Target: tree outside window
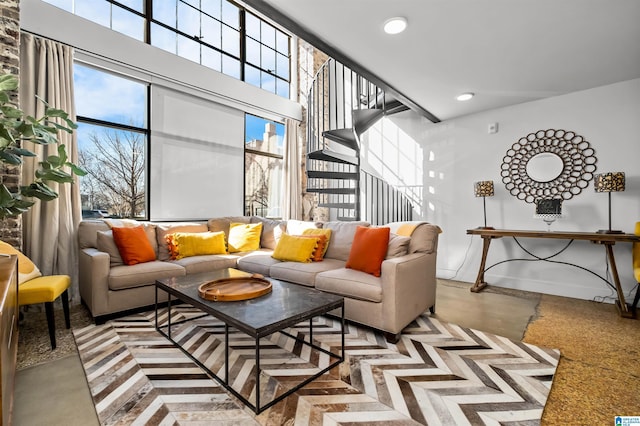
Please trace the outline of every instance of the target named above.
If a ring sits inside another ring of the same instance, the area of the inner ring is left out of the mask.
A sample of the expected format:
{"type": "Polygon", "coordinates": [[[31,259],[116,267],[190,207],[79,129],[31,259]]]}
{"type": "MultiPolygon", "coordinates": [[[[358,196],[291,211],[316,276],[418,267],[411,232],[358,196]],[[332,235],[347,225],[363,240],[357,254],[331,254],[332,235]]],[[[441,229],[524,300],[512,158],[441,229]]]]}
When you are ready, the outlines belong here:
{"type": "Polygon", "coordinates": [[[86,217],[91,217],[95,211],[116,217],[144,218],[148,217],[146,182],[148,134],[147,105],[148,88],[146,84],[117,76],[75,63],[74,68],[74,77],[78,127],[79,164],[89,173],[79,180],[83,212],[86,217]]]}

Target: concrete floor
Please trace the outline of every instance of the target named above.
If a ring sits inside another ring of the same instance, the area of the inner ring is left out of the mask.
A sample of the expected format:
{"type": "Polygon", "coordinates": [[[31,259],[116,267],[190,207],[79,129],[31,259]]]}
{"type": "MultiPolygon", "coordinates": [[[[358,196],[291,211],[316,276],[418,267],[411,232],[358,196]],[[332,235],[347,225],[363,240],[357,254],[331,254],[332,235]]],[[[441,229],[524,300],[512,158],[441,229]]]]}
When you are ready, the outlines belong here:
{"type": "MultiPolygon", "coordinates": [[[[90,426],[99,424],[79,357],[76,353],[57,360],[25,368],[17,372],[16,380],[13,423],[20,426],[42,425],[53,426],[90,426]]],[[[507,337],[520,342],[531,318],[535,316],[540,297],[538,294],[489,287],[480,293],[472,293],[468,290],[471,284],[439,280],[437,290],[436,317],[441,320],[507,337]]]]}

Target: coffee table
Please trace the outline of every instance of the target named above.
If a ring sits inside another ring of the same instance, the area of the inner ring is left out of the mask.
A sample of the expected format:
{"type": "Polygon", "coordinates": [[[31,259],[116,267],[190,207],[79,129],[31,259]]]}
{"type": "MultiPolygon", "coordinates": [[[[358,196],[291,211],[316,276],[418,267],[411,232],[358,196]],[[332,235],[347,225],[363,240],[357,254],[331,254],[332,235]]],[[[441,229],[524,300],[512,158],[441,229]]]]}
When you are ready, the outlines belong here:
{"type": "Polygon", "coordinates": [[[272,291],[260,297],[243,301],[223,302],[207,301],[198,295],[198,286],[216,279],[252,275],[241,271],[229,268],[216,271],[156,280],[155,291],[155,313],[156,329],[180,349],[226,389],[258,414],[322,375],[344,361],[344,297],[323,292],[304,286],[271,279],[272,291]],[[329,360],[336,359],[327,366],[262,406],[260,399],[260,339],[276,332],[280,332],[314,349],[329,355],[329,360]],[[207,316],[208,314],[224,322],[225,336],[225,365],[224,377],[220,377],[172,338],[172,326],[207,316]],[[243,396],[230,385],[229,368],[229,327],[231,327],[255,338],[255,404],[243,396]],[[313,343],[313,318],[339,308],[341,312],[341,353],[334,353],[313,343]],[[172,297],[203,311],[203,315],[175,322],[171,322],[172,297]],[[158,321],[158,290],[168,293],[167,323],[162,325],[158,321]],[[308,341],[288,333],[284,330],[309,319],[309,330],[308,341]]]}

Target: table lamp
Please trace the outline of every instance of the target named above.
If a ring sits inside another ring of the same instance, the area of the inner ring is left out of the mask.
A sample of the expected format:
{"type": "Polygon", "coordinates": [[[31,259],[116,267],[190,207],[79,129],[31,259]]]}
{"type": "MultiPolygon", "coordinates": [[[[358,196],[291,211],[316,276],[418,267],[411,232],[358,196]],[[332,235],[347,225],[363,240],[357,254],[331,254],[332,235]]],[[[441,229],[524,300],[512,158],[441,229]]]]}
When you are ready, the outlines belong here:
{"type": "Polygon", "coordinates": [[[594,176],[594,186],[595,192],[608,192],[608,222],[609,226],[607,230],[598,230],[597,233],[624,233],[620,230],[612,230],[611,221],[611,192],[620,192],[625,190],[625,176],[624,172],[606,172],[608,173],[596,174],[594,176]]]}
{"type": "Polygon", "coordinates": [[[484,222],[484,227],[478,227],[484,229],[495,229],[492,227],[488,227],[486,219],[486,196],[494,196],[494,186],[493,181],[489,180],[487,181],[479,181],[474,183],[474,193],[476,197],[483,197],[484,222]]]}

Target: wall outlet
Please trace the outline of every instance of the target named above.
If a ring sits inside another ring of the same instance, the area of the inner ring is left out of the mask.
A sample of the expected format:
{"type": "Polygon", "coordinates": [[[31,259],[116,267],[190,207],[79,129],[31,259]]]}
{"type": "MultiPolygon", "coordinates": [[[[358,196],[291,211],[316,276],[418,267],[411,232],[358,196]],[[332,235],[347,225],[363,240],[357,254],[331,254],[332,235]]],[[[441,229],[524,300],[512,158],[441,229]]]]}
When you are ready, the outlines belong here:
{"type": "Polygon", "coordinates": [[[498,124],[497,122],[495,123],[490,123],[488,126],[488,133],[490,134],[494,134],[498,132],[498,124]]]}

